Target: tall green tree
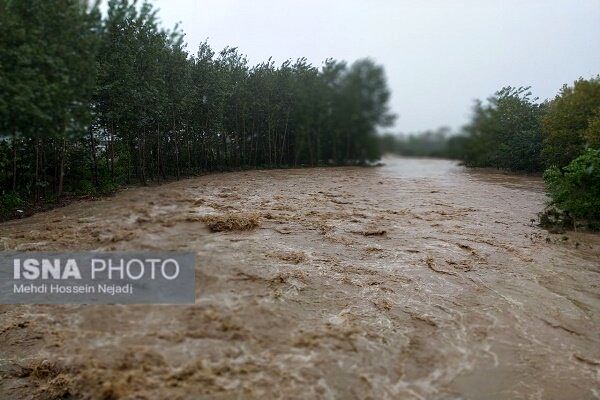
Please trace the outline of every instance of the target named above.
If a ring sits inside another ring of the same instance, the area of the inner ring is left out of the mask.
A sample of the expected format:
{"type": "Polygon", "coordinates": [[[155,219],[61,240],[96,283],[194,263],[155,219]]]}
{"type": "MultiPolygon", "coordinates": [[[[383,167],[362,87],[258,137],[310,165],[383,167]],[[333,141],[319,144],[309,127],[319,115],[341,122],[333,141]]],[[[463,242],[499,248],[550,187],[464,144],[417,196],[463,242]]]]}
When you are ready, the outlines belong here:
{"type": "Polygon", "coordinates": [[[95,81],[95,63],[100,15],[96,4],[90,6],[87,1],[75,0],[59,0],[50,2],[38,0],[27,2],[4,0],[0,1],[2,41],[0,47],[2,63],[0,70],[0,83],[3,99],[3,132],[8,132],[13,149],[12,184],[13,189],[33,193],[35,199],[48,192],[49,186],[59,197],[63,190],[65,168],[68,158],[68,140],[79,138],[86,125],[90,122],[90,100],[95,81]],[[48,162],[54,158],[53,166],[48,162]],[[20,172],[23,179],[17,179],[20,172]],[[33,170],[33,183],[30,177],[33,170]],[[20,147],[22,156],[18,156],[20,147]]]}
{"type": "Polygon", "coordinates": [[[543,137],[541,131],[540,120],[547,107],[545,103],[537,104],[537,98],[533,98],[529,87],[505,87],[489,98],[486,104],[478,101],[474,106],[472,120],[463,128],[464,160],[466,165],[478,167],[492,167],[509,170],[532,171],[540,171],[542,167],[540,157],[543,137]]]}
{"type": "Polygon", "coordinates": [[[600,134],[598,121],[600,114],[600,76],[588,80],[580,79],[574,82],[573,86],[563,86],[559,93],[550,104],[548,112],[542,122],[545,136],[544,141],[544,147],[542,153],[546,166],[555,165],[561,167],[566,166],[572,160],[581,154],[586,147],[591,146],[598,148],[600,134]]]}

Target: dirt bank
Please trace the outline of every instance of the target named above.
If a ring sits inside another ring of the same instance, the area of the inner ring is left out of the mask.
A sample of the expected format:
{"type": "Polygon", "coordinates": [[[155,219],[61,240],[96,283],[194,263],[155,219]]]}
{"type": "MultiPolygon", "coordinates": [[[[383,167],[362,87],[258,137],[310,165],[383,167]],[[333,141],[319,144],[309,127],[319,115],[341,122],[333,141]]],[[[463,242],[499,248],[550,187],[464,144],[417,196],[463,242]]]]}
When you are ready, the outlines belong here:
{"type": "Polygon", "coordinates": [[[197,252],[197,303],[193,306],[0,306],[0,399],[50,398],[147,399],[325,398],[329,399],[600,399],[600,236],[578,233],[551,235],[530,223],[545,200],[540,179],[464,170],[450,161],[389,159],[385,167],[258,171],[216,174],[151,188],[135,188],[96,202],[82,202],[0,226],[0,248],[23,250],[189,250],[197,252]],[[239,214],[258,216],[259,227],[250,230],[213,232],[206,225],[206,215],[239,214]]]}

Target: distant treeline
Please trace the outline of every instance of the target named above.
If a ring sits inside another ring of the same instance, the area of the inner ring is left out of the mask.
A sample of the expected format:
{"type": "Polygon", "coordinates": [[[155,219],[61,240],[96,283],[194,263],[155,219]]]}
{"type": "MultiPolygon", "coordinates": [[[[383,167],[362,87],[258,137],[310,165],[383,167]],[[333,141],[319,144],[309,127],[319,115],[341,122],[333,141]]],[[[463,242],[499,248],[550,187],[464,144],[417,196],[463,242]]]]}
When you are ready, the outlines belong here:
{"type": "Polygon", "coordinates": [[[460,159],[467,167],[490,167],[509,171],[538,172],[545,171],[544,175],[553,203],[558,209],[544,216],[543,221],[553,224],[574,225],[578,219],[587,221],[588,225],[600,229],[600,76],[588,80],[579,79],[571,86],[564,85],[554,99],[540,102],[532,94],[529,87],[505,87],[483,102],[476,101],[470,122],[457,133],[451,134],[447,128],[408,136],[385,135],[381,141],[383,150],[411,156],[427,156],[460,159]]]}
{"type": "Polygon", "coordinates": [[[252,67],[236,48],[227,48],[216,54],[205,41],[192,55],[185,48],[183,33],[176,27],[172,32],[159,27],[156,12],[149,3],[124,0],[109,0],[106,17],[84,0],[0,0],[0,206],[7,210],[24,201],[35,203],[57,199],[63,195],[107,192],[124,183],[145,183],[215,170],[260,167],[363,163],[380,157],[376,127],[389,125],[394,120],[387,107],[389,95],[383,68],[366,59],[350,65],[342,61],[326,60],[321,67],[315,67],[303,59],[285,62],[277,67],[271,59],[252,67]]]}
{"type": "Polygon", "coordinates": [[[461,138],[451,132],[450,128],[446,127],[442,127],[435,130],[430,130],[422,132],[409,134],[393,134],[389,133],[382,135],[380,140],[382,152],[395,154],[412,157],[428,157],[458,159],[462,157],[463,151],[463,142],[461,138]]]}

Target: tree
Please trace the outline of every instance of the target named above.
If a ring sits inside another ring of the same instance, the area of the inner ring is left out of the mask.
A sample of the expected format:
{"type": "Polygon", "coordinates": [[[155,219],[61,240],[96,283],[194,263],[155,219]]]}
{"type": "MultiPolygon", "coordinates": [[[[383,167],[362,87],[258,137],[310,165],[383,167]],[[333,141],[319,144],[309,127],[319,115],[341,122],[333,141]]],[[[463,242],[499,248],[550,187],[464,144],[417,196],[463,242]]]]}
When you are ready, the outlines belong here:
{"type": "Polygon", "coordinates": [[[536,104],[537,98],[533,98],[529,87],[505,87],[488,99],[487,104],[477,101],[473,109],[472,121],[463,128],[464,160],[466,165],[478,167],[492,167],[509,170],[534,171],[541,171],[540,153],[542,144],[542,136],[540,124],[540,118],[545,113],[546,103],[536,104]]]}
{"type": "Polygon", "coordinates": [[[549,106],[548,112],[542,122],[545,136],[542,154],[544,161],[547,166],[555,165],[561,167],[566,166],[569,162],[582,153],[587,146],[598,146],[598,124],[597,120],[600,113],[600,76],[588,80],[580,79],[574,82],[573,86],[564,86],[549,106]]]}
{"type": "Polygon", "coordinates": [[[50,187],[58,195],[62,194],[65,165],[68,155],[67,142],[70,137],[78,136],[89,120],[89,106],[90,94],[94,84],[97,31],[100,19],[97,5],[88,6],[88,1],[66,0],[50,2],[38,0],[27,2],[1,0],[0,7],[2,11],[0,48],[2,63],[0,70],[0,86],[4,97],[9,100],[2,105],[3,121],[2,131],[8,133],[12,147],[12,189],[32,193],[35,200],[50,187]],[[56,158],[56,164],[48,166],[47,159],[56,158]],[[18,167],[18,153],[22,153],[20,159],[23,168],[18,167]]]}

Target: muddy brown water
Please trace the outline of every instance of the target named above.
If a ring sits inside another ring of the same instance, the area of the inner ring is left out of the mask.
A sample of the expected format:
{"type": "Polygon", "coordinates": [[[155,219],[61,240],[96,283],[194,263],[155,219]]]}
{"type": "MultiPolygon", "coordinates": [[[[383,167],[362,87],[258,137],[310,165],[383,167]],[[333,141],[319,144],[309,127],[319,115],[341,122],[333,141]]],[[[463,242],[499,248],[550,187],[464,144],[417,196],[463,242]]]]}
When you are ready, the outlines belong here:
{"type": "Polygon", "coordinates": [[[194,306],[0,306],[0,399],[88,398],[93,399],[238,399],[243,398],[340,399],[600,399],[600,236],[584,233],[550,234],[531,223],[546,200],[541,179],[482,171],[468,171],[449,161],[389,158],[380,168],[337,168],[253,171],[209,175],[150,188],[133,188],[101,201],[75,203],[66,207],[0,225],[0,246],[10,250],[188,250],[197,252],[197,300],[194,306]],[[254,231],[211,233],[195,215],[248,212],[261,214],[261,226],[254,231]]]}

